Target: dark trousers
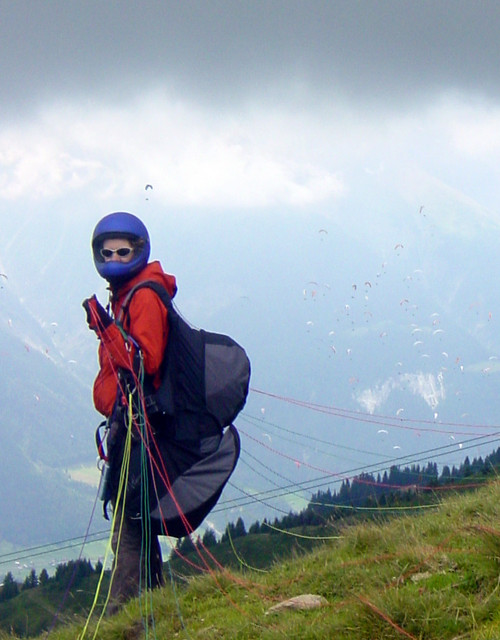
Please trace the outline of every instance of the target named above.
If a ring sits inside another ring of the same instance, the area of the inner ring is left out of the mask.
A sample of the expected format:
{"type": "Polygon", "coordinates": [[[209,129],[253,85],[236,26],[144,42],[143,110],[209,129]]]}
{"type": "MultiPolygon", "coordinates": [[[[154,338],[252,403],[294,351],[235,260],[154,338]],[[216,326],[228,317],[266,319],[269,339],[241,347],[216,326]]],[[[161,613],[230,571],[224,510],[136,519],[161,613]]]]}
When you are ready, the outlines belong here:
{"type": "MultiPolygon", "coordinates": [[[[132,446],[125,514],[121,524],[121,506],[117,510],[112,538],[112,548],[114,553],[113,574],[110,596],[112,607],[132,597],[136,597],[146,589],[155,588],[163,585],[162,558],[158,537],[159,533],[163,528],[161,522],[150,520],[149,515],[132,517],[126,513],[138,514],[142,513],[140,492],[145,490],[141,483],[141,454],[140,443],[136,442],[132,446]],[[139,492],[132,490],[138,486],[139,492]]],[[[154,462],[150,466],[148,486],[147,493],[155,497],[152,505],[156,507],[156,495],[163,495],[178,476],[218,447],[221,438],[219,434],[196,441],[179,440],[173,441],[161,436],[156,438],[157,447],[151,445],[150,455],[154,462]]]]}
{"type": "Polygon", "coordinates": [[[158,536],[148,525],[140,520],[132,519],[126,515],[121,520],[122,510],[118,507],[112,538],[112,546],[114,557],[110,598],[112,605],[118,604],[137,596],[148,589],[159,587],[164,584],[162,568],[162,556],[158,536]]]}

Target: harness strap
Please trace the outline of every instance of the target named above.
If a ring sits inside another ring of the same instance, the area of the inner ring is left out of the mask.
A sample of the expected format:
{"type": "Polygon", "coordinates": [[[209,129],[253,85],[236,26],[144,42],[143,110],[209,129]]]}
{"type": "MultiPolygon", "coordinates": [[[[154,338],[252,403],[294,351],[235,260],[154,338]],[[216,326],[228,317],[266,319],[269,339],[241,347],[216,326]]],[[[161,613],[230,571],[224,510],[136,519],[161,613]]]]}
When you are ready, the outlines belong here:
{"type": "Polygon", "coordinates": [[[102,421],[97,428],[95,434],[96,446],[98,453],[100,459],[106,462],[109,460],[108,456],[105,451],[103,441],[106,435],[102,439],[100,433],[101,429],[107,425],[107,421],[102,421]]]}

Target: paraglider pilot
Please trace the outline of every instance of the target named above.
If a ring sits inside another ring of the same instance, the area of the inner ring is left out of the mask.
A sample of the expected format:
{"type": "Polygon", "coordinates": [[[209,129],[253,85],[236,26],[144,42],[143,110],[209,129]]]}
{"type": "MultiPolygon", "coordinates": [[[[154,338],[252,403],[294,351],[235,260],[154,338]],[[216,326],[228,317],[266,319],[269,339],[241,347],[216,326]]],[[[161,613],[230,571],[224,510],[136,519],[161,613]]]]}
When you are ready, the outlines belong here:
{"type": "MultiPolygon", "coordinates": [[[[158,261],[148,262],[150,254],[150,239],[145,225],[134,215],[124,212],[115,212],[104,217],[95,228],[92,239],[92,249],[95,266],[99,275],[109,282],[111,314],[100,304],[95,295],[83,301],[89,328],[95,331],[100,342],[98,351],[99,369],[93,388],[93,398],[96,409],[107,418],[109,429],[108,447],[112,448],[112,440],[119,438],[119,431],[127,420],[127,383],[133,379],[135,358],[139,353],[145,374],[156,385],[168,338],[167,312],[155,292],[148,288],[141,289],[131,298],[121,322],[115,322],[121,316],[127,295],[135,285],[143,281],[159,282],[173,298],[177,290],[175,277],[164,272],[158,261]]],[[[144,522],[144,517],[131,517],[125,497],[124,515],[122,511],[122,503],[115,502],[118,471],[115,475],[115,492],[111,497],[114,524],[112,542],[114,554],[113,574],[108,612],[129,598],[139,595],[141,588],[153,588],[163,584],[161,551],[158,539],[158,530],[144,522]]],[[[142,436],[131,429],[133,439],[137,440],[142,436]]]]}
{"type": "Polygon", "coordinates": [[[250,362],[243,348],[227,336],[192,329],[179,315],[171,301],[177,290],[174,276],[165,273],[159,262],[149,262],[150,240],[144,224],[131,213],[117,212],[104,217],[96,226],[92,240],[93,257],[98,273],[109,282],[111,316],[93,295],[83,302],[89,326],[99,337],[99,371],[94,383],[93,393],[95,406],[106,418],[105,438],[107,455],[103,455],[102,439],[97,437],[98,452],[104,462],[101,487],[105,518],[107,501],[113,505],[112,541],[114,556],[109,613],[127,598],[139,595],[141,589],[162,586],[162,560],[158,534],[181,538],[196,529],[216,503],[238,460],[240,449],[239,436],[232,422],[241,410],[247,398],[250,373],[250,362]]]}

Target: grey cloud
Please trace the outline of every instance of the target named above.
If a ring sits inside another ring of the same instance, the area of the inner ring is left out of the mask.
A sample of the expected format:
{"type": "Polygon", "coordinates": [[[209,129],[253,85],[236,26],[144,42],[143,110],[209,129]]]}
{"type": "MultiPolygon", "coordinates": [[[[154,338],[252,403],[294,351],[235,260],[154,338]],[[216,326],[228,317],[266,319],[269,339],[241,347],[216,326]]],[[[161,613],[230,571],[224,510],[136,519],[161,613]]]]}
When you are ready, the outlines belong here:
{"type": "Polygon", "coordinates": [[[83,100],[127,98],[153,86],[162,86],[187,96],[221,103],[267,96],[270,101],[283,97],[283,89],[292,87],[300,95],[386,103],[418,100],[421,96],[447,89],[498,97],[500,6],[496,1],[430,0],[301,1],[297,0],[251,1],[218,0],[210,2],[189,0],[175,1],[52,0],[48,2],[1,1],[0,50],[3,70],[0,91],[4,112],[10,105],[12,114],[30,108],[40,100],[69,97],[83,100]]]}

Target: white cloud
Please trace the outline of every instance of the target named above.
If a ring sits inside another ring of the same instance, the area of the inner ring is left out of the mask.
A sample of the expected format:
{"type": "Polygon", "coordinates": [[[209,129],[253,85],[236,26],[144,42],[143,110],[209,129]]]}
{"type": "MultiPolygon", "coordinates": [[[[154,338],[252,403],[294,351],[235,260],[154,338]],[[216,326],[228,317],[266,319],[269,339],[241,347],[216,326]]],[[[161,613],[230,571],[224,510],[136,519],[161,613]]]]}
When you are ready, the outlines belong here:
{"type": "Polygon", "coordinates": [[[0,171],[0,198],[11,202],[22,198],[33,199],[56,197],[62,193],[84,187],[97,177],[102,170],[102,164],[98,159],[75,155],[66,148],[65,143],[68,137],[64,136],[64,131],[60,131],[56,135],[52,129],[41,124],[33,124],[29,126],[0,132],[0,171]]]}
{"type": "MultiPolygon", "coordinates": [[[[144,195],[144,186],[149,183],[155,187],[150,197],[163,206],[203,209],[298,208],[319,205],[327,212],[349,194],[362,194],[372,189],[401,196],[417,210],[422,204],[440,211],[440,224],[444,224],[443,202],[436,202],[432,190],[460,194],[468,211],[475,200],[491,209],[499,200],[491,178],[499,172],[492,158],[500,145],[500,112],[456,98],[441,98],[423,110],[389,115],[318,102],[305,111],[297,105],[254,103],[238,110],[219,110],[197,105],[160,90],[118,104],[62,102],[52,104],[22,124],[0,126],[0,199],[8,202],[47,199],[76,194],[87,201],[123,200],[129,202],[144,195]],[[486,161],[478,174],[476,154],[486,161]],[[475,121],[477,137],[466,134],[475,121]]],[[[379,202],[365,206],[371,218],[379,202]]],[[[453,210],[453,227],[457,213],[453,210]]]]}
{"type": "MultiPolygon", "coordinates": [[[[88,189],[101,198],[116,194],[127,197],[137,193],[147,183],[153,184],[155,199],[171,205],[234,207],[257,207],[275,205],[301,206],[338,197],[343,191],[342,179],[335,172],[310,158],[304,159],[288,152],[289,141],[276,145],[276,139],[263,139],[259,128],[265,119],[225,118],[157,95],[152,95],[138,102],[115,108],[102,107],[89,110],[73,105],[58,105],[47,110],[28,126],[0,130],[0,149],[8,149],[0,155],[2,178],[0,182],[0,197],[10,201],[20,198],[56,197],[62,193],[88,189]]],[[[288,121],[290,136],[295,136],[301,122],[288,121]]]]}
{"type": "Polygon", "coordinates": [[[389,397],[392,390],[394,389],[396,384],[394,379],[390,378],[381,385],[376,385],[372,388],[364,390],[358,393],[356,400],[368,413],[372,414],[384,404],[389,397]]]}
{"type": "Polygon", "coordinates": [[[491,159],[494,154],[497,158],[500,148],[500,108],[496,105],[485,103],[478,104],[457,105],[451,113],[448,107],[443,114],[443,123],[454,147],[460,153],[475,159],[491,159]]]}
{"type": "Polygon", "coordinates": [[[433,409],[437,408],[439,402],[444,400],[446,395],[443,377],[441,372],[436,376],[431,373],[424,373],[420,372],[415,374],[407,374],[402,378],[408,385],[413,394],[422,397],[429,407],[433,409]]]}
{"type": "Polygon", "coordinates": [[[440,402],[445,400],[446,394],[443,377],[442,373],[436,374],[419,372],[417,373],[407,373],[400,376],[397,380],[391,377],[381,384],[378,384],[373,387],[360,391],[356,397],[356,401],[362,406],[365,411],[372,414],[381,408],[388,400],[392,391],[407,388],[415,395],[421,397],[431,409],[436,409],[440,402]]]}

